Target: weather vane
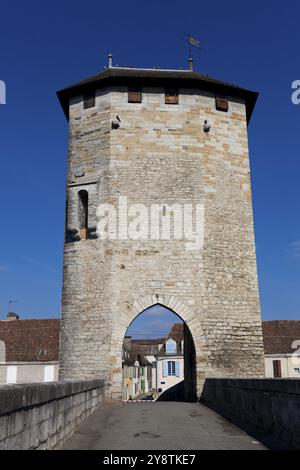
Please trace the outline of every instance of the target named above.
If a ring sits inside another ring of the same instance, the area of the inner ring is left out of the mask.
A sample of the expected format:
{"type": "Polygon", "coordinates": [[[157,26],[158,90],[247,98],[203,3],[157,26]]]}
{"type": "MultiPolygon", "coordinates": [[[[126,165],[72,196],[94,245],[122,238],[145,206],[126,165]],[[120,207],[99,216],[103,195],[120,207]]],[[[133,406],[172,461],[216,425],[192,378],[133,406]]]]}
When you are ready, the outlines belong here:
{"type": "Polygon", "coordinates": [[[186,38],[186,42],[188,43],[189,47],[189,56],[188,61],[189,67],[189,71],[193,72],[193,63],[192,50],[192,46],[196,47],[200,49],[201,49],[200,42],[201,41],[197,39],[190,34],[185,34],[186,38]]]}

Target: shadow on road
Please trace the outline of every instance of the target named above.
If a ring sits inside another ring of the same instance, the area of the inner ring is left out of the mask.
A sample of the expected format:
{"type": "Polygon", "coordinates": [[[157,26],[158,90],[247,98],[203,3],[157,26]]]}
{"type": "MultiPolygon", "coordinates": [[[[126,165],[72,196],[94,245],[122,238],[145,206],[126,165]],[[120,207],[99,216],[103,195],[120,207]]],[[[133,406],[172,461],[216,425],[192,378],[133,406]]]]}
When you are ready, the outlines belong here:
{"type": "Polygon", "coordinates": [[[156,401],[173,401],[184,402],[185,400],[185,382],[183,379],[182,381],[170,388],[160,394],[156,401]]]}

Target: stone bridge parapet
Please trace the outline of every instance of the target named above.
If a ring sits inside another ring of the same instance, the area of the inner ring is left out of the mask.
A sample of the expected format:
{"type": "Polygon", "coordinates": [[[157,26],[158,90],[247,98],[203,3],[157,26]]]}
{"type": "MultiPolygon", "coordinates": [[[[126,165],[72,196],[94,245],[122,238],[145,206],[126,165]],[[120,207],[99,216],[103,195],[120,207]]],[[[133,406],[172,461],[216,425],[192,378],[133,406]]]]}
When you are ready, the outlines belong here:
{"type": "Polygon", "coordinates": [[[11,385],[0,387],[0,450],[17,449],[25,450],[32,449],[42,450],[59,448],[66,438],[104,401],[105,393],[105,384],[103,380],[76,380],[62,382],[40,383],[20,385],[11,385]]]}
{"type": "Polygon", "coordinates": [[[210,378],[205,380],[201,401],[241,428],[262,442],[270,449],[285,450],[300,449],[300,379],[268,379],[248,379],[210,378]]]}

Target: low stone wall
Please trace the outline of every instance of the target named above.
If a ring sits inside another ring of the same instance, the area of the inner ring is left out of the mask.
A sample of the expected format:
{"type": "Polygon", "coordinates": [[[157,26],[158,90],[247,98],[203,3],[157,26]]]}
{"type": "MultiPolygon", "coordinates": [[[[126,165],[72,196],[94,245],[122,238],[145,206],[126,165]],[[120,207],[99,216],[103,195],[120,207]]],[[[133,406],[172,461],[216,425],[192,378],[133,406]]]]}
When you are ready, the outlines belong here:
{"type": "Polygon", "coordinates": [[[258,439],[271,449],[300,449],[300,379],[206,379],[201,397],[201,401],[241,428],[258,439]]]}
{"type": "Polygon", "coordinates": [[[59,448],[64,441],[104,400],[105,388],[103,380],[84,380],[78,381],[57,382],[21,385],[10,385],[0,387],[0,450],[17,449],[35,449],[39,450],[59,448]]]}

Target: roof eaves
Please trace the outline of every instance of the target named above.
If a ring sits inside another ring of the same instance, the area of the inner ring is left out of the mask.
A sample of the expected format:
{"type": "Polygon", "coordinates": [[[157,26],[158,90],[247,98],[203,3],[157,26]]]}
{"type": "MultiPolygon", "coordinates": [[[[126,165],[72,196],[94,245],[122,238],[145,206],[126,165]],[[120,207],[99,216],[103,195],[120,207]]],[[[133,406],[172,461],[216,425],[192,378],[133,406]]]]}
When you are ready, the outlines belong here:
{"type": "Polygon", "coordinates": [[[214,79],[209,76],[183,70],[171,70],[173,71],[158,69],[148,69],[114,68],[105,69],[105,70],[86,79],[72,85],[57,92],[57,95],[66,116],[68,118],[69,99],[77,94],[84,93],[86,89],[101,87],[110,82],[114,84],[120,83],[125,84],[129,81],[133,82],[142,81],[150,84],[168,81],[169,84],[175,84],[181,82],[182,86],[198,87],[207,91],[213,91],[217,93],[244,99],[246,103],[247,121],[249,122],[259,93],[242,88],[234,84],[214,79]]]}

